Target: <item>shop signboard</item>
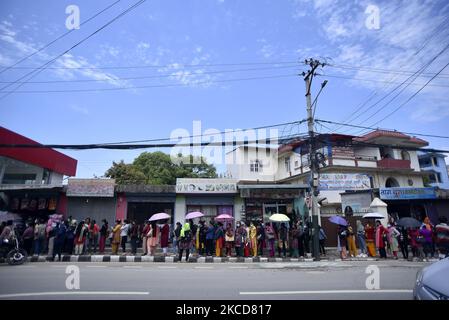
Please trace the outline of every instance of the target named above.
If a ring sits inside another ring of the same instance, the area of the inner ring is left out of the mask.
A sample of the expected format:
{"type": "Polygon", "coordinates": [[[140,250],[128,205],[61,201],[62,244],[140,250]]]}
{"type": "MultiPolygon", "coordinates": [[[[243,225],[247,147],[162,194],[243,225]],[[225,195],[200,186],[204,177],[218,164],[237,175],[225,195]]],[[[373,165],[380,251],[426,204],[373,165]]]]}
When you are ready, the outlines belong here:
{"type": "Polygon", "coordinates": [[[402,200],[423,199],[436,199],[437,197],[436,193],[434,188],[418,188],[396,187],[391,188],[380,188],[379,193],[380,191],[380,198],[384,200],[402,200]]]}
{"type": "Polygon", "coordinates": [[[341,193],[341,212],[364,213],[370,212],[370,206],[372,199],[371,192],[366,192],[360,193],[341,193]]]}
{"type": "Polygon", "coordinates": [[[319,189],[322,190],[366,190],[371,188],[371,185],[369,176],[364,174],[331,174],[321,174],[319,180],[319,189]]]}
{"type": "Polygon", "coordinates": [[[228,193],[237,193],[237,180],[231,179],[198,179],[178,178],[176,186],[176,193],[190,194],[195,193],[209,194],[213,193],[217,194],[228,193]]]}

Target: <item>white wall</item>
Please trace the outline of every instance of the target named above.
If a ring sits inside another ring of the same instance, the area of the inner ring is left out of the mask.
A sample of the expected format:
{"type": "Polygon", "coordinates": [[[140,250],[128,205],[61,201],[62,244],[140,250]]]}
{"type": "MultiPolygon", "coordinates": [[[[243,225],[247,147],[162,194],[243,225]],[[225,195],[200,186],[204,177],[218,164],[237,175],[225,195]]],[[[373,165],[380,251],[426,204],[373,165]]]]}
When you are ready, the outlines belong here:
{"type": "Polygon", "coordinates": [[[400,187],[423,187],[423,182],[422,177],[418,176],[410,175],[403,174],[405,175],[392,174],[384,173],[379,173],[375,175],[374,183],[374,187],[377,188],[384,188],[385,186],[386,181],[390,176],[398,181],[400,187]],[[408,181],[409,179],[413,181],[413,185],[409,186],[408,181]]]}
{"type": "Polygon", "coordinates": [[[234,216],[235,220],[234,221],[236,222],[241,220],[242,213],[241,211],[244,206],[244,199],[239,196],[236,196],[234,202],[234,216]]]}
{"type": "Polygon", "coordinates": [[[174,224],[176,224],[176,222],[181,222],[179,223],[184,224],[185,220],[184,220],[186,213],[186,197],[183,195],[176,195],[175,209],[174,214],[174,224]]]}
{"type": "Polygon", "coordinates": [[[1,157],[1,161],[3,165],[4,169],[4,174],[35,174],[36,176],[35,181],[34,179],[34,184],[41,184],[44,170],[43,168],[28,164],[23,162],[8,158],[4,157],[1,157]]]}
{"type": "Polygon", "coordinates": [[[419,164],[418,156],[417,151],[408,151],[408,152],[410,155],[411,166],[413,170],[418,172],[421,171],[419,164]]]}
{"type": "Polygon", "coordinates": [[[378,161],[380,158],[380,152],[379,148],[369,147],[364,147],[362,148],[356,148],[354,149],[354,153],[356,157],[375,157],[378,161]]]}
{"type": "Polygon", "coordinates": [[[258,148],[248,147],[248,151],[244,151],[244,147],[240,147],[234,151],[226,154],[226,164],[228,172],[231,173],[233,179],[255,181],[274,181],[278,166],[277,151],[276,149],[272,149],[269,156],[266,155],[266,148],[258,148]],[[262,162],[263,167],[261,172],[250,172],[250,166],[251,162],[257,160],[262,162]]]}

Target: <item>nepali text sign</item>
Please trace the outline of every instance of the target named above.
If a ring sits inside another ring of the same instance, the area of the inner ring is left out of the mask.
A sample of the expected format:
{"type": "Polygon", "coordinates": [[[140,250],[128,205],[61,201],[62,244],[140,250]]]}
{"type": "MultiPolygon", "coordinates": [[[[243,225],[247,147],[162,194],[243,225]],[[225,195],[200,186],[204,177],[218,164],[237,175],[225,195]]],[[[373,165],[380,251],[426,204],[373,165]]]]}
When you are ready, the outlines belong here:
{"type": "Polygon", "coordinates": [[[397,200],[418,199],[436,199],[436,193],[434,188],[406,188],[395,187],[391,188],[380,188],[380,198],[388,200],[397,200]]]}
{"type": "Polygon", "coordinates": [[[362,174],[321,174],[319,181],[319,190],[363,190],[370,189],[371,185],[369,176],[362,174]]]}
{"type": "Polygon", "coordinates": [[[227,179],[190,179],[178,178],[176,185],[176,192],[179,193],[237,193],[237,180],[227,179]]]}

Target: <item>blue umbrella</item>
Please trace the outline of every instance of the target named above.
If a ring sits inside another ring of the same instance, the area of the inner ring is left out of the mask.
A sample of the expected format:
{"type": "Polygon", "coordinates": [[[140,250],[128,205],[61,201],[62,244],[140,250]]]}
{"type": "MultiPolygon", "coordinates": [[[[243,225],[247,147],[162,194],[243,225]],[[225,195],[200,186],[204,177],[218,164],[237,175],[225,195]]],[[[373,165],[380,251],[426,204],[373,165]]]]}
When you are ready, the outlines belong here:
{"type": "Polygon", "coordinates": [[[329,219],[329,221],[333,223],[338,225],[347,226],[348,224],[348,223],[343,217],[339,216],[331,216],[329,219]]]}

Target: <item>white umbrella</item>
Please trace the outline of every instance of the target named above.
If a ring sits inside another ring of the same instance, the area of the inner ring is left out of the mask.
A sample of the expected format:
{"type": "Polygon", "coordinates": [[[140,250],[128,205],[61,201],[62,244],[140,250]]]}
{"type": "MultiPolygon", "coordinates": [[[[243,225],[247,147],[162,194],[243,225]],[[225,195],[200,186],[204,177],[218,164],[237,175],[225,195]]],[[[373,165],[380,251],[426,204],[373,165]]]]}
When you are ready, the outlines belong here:
{"type": "Polygon", "coordinates": [[[278,213],[270,216],[269,220],[275,222],[289,222],[290,220],[290,218],[284,214],[280,214],[278,213]]]}
{"type": "Polygon", "coordinates": [[[381,219],[385,218],[383,214],[378,212],[372,212],[368,213],[364,215],[363,214],[363,218],[370,219],[381,219]]]}

